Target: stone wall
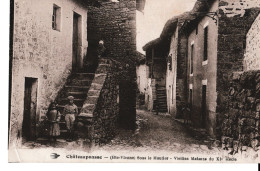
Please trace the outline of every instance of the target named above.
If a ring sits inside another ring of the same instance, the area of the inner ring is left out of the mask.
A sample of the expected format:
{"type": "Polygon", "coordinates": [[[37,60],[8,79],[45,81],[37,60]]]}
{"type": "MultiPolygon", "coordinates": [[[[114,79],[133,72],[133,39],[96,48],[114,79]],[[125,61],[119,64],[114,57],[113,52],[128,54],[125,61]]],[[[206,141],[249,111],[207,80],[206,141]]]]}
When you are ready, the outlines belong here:
{"type": "Polygon", "coordinates": [[[178,39],[178,29],[176,29],[177,31],[175,31],[171,38],[170,50],[168,56],[171,56],[171,58],[169,58],[167,62],[166,81],[166,87],[167,99],[168,113],[170,113],[175,119],[176,113],[176,83],[177,65],[177,55],[178,39]],[[170,70],[169,66],[170,68],[169,64],[171,64],[171,70],[170,70]],[[170,60],[172,61],[169,61],[170,60]]]}
{"type": "Polygon", "coordinates": [[[259,35],[260,29],[260,15],[258,15],[247,34],[246,41],[246,46],[244,58],[244,70],[260,70],[260,33],[259,35]]]}
{"type": "Polygon", "coordinates": [[[135,112],[137,83],[136,82],[136,0],[121,0],[118,2],[113,2],[109,1],[100,3],[102,6],[98,8],[94,7],[89,7],[88,16],[88,38],[89,44],[87,60],[91,61],[95,59],[96,55],[95,53],[99,40],[104,40],[104,44],[106,48],[106,56],[118,61],[120,64],[120,69],[118,77],[121,80],[120,87],[121,92],[125,91],[127,93],[120,93],[120,101],[121,99],[120,108],[121,118],[126,118],[126,126],[131,121],[131,126],[129,127],[134,127],[135,123],[135,118],[136,112],[135,112]]]}
{"type": "Polygon", "coordinates": [[[70,74],[72,66],[72,46],[73,10],[82,16],[82,55],[86,54],[87,40],[87,10],[82,1],[66,0],[15,0],[14,4],[13,57],[12,61],[11,102],[10,127],[10,145],[17,145],[21,144],[22,136],[22,129],[24,106],[25,77],[36,78],[38,83],[37,88],[36,121],[36,129],[38,129],[40,120],[41,121],[47,110],[50,101],[55,99],[59,90],[63,87],[69,74],[70,74]],[[62,11],[61,20],[62,26],[60,31],[54,30],[52,28],[52,17],[54,4],[58,5],[62,11]]]}
{"type": "Polygon", "coordinates": [[[116,66],[114,62],[110,60],[101,59],[90,88],[88,94],[86,101],[85,101],[78,117],[79,122],[78,123],[78,132],[79,136],[84,142],[89,143],[101,144],[107,142],[113,138],[115,134],[117,123],[118,125],[119,113],[119,91],[118,80],[115,73],[116,71],[116,66]]]}
{"type": "MultiPolygon", "coordinates": [[[[187,93],[189,90],[188,91],[187,80],[187,68],[188,64],[187,59],[187,47],[188,41],[186,36],[178,31],[179,32],[178,36],[178,40],[177,57],[177,70],[176,89],[176,117],[179,118],[183,117],[181,112],[183,108],[186,105],[184,105],[187,100],[187,93]]],[[[178,28],[176,29],[179,29],[179,25],[178,28]]]]}
{"type": "Polygon", "coordinates": [[[217,91],[218,93],[216,113],[217,111],[217,126],[216,131],[218,138],[221,134],[221,130],[220,126],[223,121],[223,114],[229,109],[227,104],[228,100],[228,90],[231,85],[230,84],[232,72],[237,71],[243,71],[243,61],[246,44],[246,36],[252,24],[258,16],[259,12],[259,8],[255,8],[260,6],[259,1],[255,0],[249,1],[245,1],[231,0],[233,1],[225,0],[220,0],[219,5],[219,19],[218,23],[219,27],[218,36],[218,47],[217,70],[217,91]]]}
{"type": "Polygon", "coordinates": [[[229,110],[225,113],[223,121],[221,125],[222,131],[222,136],[223,134],[222,141],[223,145],[229,148],[235,146],[239,144],[240,147],[245,146],[249,146],[255,148],[259,145],[260,135],[259,137],[260,129],[260,124],[259,126],[260,119],[259,114],[260,116],[260,71],[250,71],[246,72],[233,72],[231,86],[229,90],[228,104],[229,110]]]}

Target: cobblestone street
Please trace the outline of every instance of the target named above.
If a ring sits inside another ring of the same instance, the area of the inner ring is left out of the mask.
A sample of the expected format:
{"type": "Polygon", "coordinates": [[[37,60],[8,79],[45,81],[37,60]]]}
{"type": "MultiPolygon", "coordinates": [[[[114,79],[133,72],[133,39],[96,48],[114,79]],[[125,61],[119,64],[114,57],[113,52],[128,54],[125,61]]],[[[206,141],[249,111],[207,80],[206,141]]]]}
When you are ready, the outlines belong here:
{"type": "Polygon", "coordinates": [[[159,113],[159,115],[155,115],[154,113],[142,110],[137,110],[137,123],[138,127],[135,132],[131,131],[122,130],[118,130],[118,133],[114,139],[110,143],[99,148],[106,150],[118,150],[141,151],[167,151],[181,153],[189,153],[212,154],[218,154],[220,149],[216,148],[212,148],[208,139],[206,135],[199,134],[189,129],[183,124],[177,121],[171,121],[171,116],[163,113],[159,113]]]}

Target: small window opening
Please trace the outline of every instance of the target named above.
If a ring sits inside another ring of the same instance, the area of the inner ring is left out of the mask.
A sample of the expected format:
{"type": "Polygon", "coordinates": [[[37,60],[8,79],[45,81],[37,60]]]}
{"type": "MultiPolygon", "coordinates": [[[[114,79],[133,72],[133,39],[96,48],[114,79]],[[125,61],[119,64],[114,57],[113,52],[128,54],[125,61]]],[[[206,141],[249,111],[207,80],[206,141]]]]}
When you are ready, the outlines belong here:
{"type": "Polygon", "coordinates": [[[61,8],[58,6],[54,4],[53,7],[52,23],[52,29],[55,30],[60,31],[61,29],[61,8]]]}
{"type": "Polygon", "coordinates": [[[194,44],[191,45],[191,49],[190,62],[190,74],[193,74],[193,62],[194,48],[194,44]]]}
{"type": "Polygon", "coordinates": [[[208,27],[205,27],[204,30],[204,57],[203,59],[205,62],[208,58],[208,27]]]}

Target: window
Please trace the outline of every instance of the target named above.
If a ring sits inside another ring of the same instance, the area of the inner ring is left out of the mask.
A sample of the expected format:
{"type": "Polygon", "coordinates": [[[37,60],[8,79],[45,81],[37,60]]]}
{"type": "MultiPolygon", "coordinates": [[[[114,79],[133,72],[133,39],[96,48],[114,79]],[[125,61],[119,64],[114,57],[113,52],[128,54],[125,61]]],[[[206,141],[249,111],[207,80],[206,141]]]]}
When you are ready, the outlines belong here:
{"type": "Polygon", "coordinates": [[[204,56],[203,61],[206,61],[208,58],[208,27],[207,25],[204,29],[204,56]]]}
{"type": "Polygon", "coordinates": [[[198,33],[198,24],[196,27],[196,36],[198,33]]]}
{"type": "Polygon", "coordinates": [[[168,67],[171,72],[172,68],[172,54],[169,55],[167,61],[168,59],[168,67]]]}
{"type": "Polygon", "coordinates": [[[193,72],[193,62],[194,48],[194,43],[193,45],[192,43],[191,48],[190,54],[191,52],[190,57],[190,73],[192,76],[193,72]]]}
{"type": "Polygon", "coordinates": [[[54,4],[53,7],[52,23],[52,29],[55,30],[60,31],[61,29],[61,8],[54,4]]]}

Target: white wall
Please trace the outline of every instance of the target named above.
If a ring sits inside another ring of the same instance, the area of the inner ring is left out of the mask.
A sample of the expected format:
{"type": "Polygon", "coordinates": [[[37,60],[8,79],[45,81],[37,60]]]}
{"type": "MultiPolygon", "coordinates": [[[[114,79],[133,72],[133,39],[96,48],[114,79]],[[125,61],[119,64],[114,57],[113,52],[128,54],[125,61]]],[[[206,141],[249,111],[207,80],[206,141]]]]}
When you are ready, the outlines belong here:
{"type": "Polygon", "coordinates": [[[137,79],[138,88],[141,93],[145,93],[145,90],[147,86],[147,76],[146,69],[146,65],[144,64],[145,65],[140,65],[136,67],[137,79]]]}
{"type": "Polygon", "coordinates": [[[246,50],[244,60],[244,70],[248,71],[249,70],[260,70],[260,15],[258,15],[247,34],[246,41],[246,50]]]}
{"type": "Polygon", "coordinates": [[[10,141],[11,145],[21,144],[24,103],[24,87],[25,77],[32,77],[38,79],[37,106],[36,122],[38,123],[45,114],[49,105],[50,101],[55,99],[59,90],[65,83],[67,77],[70,73],[72,65],[72,44],[73,22],[73,11],[74,11],[82,16],[82,37],[81,58],[87,53],[87,9],[73,0],[14,0],[14,26],[13,49],[12,80],[11,110],[10,127],[10,141]],[[61,31],[52,30],[52,21],[53,5],[55,4],[61,7],[61,31]]]}

